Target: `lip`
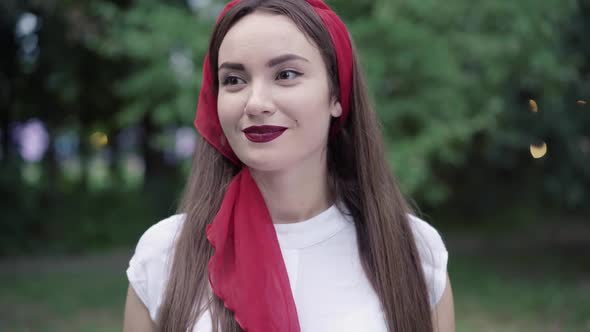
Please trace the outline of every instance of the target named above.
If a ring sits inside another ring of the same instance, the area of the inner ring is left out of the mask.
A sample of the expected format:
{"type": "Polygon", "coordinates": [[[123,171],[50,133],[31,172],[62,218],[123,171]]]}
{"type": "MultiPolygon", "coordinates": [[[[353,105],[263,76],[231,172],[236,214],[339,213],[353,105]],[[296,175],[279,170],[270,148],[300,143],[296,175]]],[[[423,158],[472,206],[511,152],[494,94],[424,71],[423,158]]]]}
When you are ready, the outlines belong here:
{"type": "Polygon", "coordinates": [[[258,143],[264,143],[269,142],[277,138],[283,134],[288,128],[280,126],[264,125],[262,126],[251,126],[244,129],[243,131],[247,139],[253,142],[258,143]]]}

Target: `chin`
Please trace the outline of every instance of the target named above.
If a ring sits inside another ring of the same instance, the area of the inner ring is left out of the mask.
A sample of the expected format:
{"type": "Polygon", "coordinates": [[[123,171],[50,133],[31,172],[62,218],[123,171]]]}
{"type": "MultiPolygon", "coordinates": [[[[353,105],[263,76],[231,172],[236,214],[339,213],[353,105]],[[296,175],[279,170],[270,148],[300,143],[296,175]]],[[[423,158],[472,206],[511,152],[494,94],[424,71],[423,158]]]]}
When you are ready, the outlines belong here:
{"type": "Polygon", "coordinates": [[[265,160],[244,160],[243,163],[251,169],[258,171],[264,172],[268,172],[277,171],[283,169],[284,167],[283,163],[279,163],[271,161],[265,160]]]}
{"type": "Polygon", "coordinates": [[[243,163],[250,168],[257,171],[267,172],[276,171],[283,169],[289,164],[289,161],[285,160],[284,156],[276,154],[260,154],[254,155],[248,154],[246,155],[238,156],[243,163]]]}

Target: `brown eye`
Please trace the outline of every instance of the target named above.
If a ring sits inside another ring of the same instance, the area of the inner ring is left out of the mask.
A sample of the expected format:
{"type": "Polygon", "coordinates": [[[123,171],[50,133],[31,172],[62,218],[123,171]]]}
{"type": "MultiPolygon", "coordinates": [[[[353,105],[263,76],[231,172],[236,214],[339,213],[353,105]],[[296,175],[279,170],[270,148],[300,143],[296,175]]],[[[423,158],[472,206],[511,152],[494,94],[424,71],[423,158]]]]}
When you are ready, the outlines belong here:
{"type": "Polygon", "coordinates": [[[238,77],[234,76],[228,76],[222,81],[222,85],[224,86],[229,85],[236,85],[241,83],[245,83],[245,81],[238,77]]]}
{"type": "Polygon", "coordinates": [[[277,79],[284,80],[294,79],[295,78],[303,74],[300,73],[292,70],[283,70],[277,75],[277,79]]]}

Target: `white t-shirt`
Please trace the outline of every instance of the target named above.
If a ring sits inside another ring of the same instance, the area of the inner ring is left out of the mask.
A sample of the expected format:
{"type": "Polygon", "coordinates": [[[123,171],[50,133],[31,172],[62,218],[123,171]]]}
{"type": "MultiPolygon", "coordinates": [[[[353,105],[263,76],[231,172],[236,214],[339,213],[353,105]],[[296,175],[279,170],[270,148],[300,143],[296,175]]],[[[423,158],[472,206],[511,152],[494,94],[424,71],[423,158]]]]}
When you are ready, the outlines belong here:
{"type": "MultiPolygon", "coordinates": [[[[276,231],[295,302],[302,332],[353,332],[363,331],[386,332],[387,328],[380,306],[380,302],[363,271],[357,248],[356,230],[351,217],[344,214],[334,205],[321,213],[307,220],[290,224],[275,224],[276,231]]],[[[139,297],[148,309],[152,320],[157,321],[157,312],[162,300],[169,271],[174,239],[184,220],[183,215],[176,215],[159,222],[148,229],[140,239],[134,255],[131,259],[127,271],[129,282],[139,297]]],[[[446,269],[448,254],[440,235],[431,225],[414,216],[410,216],[410,224],[415,236],[429,293],[429,301],[432,307],[440,300],[446,283],[446,269]]],[[[205,312],[197,321],[193,332],[212,332],[210,312],[205,312]]]]}

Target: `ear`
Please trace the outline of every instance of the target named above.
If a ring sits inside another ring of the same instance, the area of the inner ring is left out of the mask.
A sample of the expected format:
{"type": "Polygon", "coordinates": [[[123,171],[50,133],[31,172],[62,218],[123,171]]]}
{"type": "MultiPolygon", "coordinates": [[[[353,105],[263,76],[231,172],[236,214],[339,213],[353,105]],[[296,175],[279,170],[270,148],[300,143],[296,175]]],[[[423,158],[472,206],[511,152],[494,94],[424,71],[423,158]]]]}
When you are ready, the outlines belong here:
{"type": "Polygon", "coordinates": [[[341,116],[342,114],[342,108],[340,102],[338,102],[335,98],[332,103],[330,112],[332,116],[336,118],[341,116]]]}

